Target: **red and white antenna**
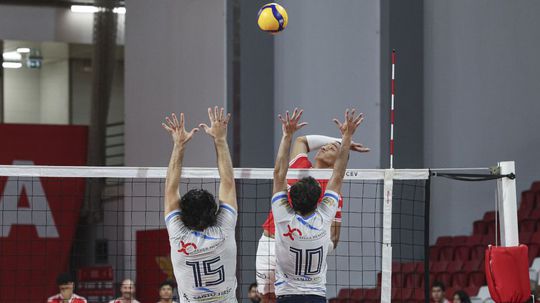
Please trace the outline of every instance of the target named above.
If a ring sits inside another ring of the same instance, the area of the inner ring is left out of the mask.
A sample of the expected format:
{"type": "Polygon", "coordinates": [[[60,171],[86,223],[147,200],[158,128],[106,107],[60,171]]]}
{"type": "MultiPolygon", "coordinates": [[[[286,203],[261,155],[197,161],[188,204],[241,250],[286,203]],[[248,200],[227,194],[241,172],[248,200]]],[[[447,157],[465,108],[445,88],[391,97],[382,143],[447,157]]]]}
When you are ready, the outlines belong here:
{"type": "Polygon", "coordinates": [[[393,168],[394,152],[394,131],[395,113],[394,109],[395,93],[395,71],[396,57],[396,53],[395,49],[393,50],[392,51],[392,67],[391,90],[391,106],[390,111],[391,109],[390,122],[390,166],[391,170],[393,168]]]}

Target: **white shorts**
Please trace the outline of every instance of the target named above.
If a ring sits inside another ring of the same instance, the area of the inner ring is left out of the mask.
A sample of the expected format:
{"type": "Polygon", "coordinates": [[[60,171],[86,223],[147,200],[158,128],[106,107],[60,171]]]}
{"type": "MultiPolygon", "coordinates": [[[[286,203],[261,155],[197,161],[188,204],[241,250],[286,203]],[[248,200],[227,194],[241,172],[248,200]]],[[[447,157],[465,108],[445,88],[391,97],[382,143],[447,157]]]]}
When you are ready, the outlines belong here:
{"type": "Polygon", "coordinates": [[[257,289],[260,294],[274,293],[275,273],[276,264],[275,259],[275,239],[268,237],[263,234],[259,241],[256,258],[256,273],[257,289]]]}

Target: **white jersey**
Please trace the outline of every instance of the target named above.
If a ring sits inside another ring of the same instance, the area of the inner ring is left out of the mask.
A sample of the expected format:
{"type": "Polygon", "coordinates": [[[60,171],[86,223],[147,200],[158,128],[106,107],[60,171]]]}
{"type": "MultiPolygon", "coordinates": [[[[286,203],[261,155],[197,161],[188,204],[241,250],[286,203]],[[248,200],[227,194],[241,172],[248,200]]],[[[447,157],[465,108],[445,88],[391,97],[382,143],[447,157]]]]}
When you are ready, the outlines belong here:
{"type": "Polygon", "coordinates": [[[181,211],[177,210],[170,213],[165,217],[171,248],[171,258],[175,276],[178,283],[178,290],[181,303],[194,302],[236,302],[236,289],[237,285],[236,274],[236,252],[235,229],[237,218],[237,213],[231,206],[221,203],[217,219],[217,224],[202,231],[195,231],[188,228],[184,225],[180,217],[181,211]]]}
{"type": "Polygon", "coordinates": [[[275,290],[276,296],[287,295],[316,295],[326,297],[326,275],[327,267],[326,258],[329,248],[328,244],[331,240],[331,224],[338,208],[339,195],[332,191],[326,190],[322,200],[313,214],[304,218],[297,213],[290,207],[286,191],[276,193],[272,198],[272,208],[276,230],[275,236],[276,244],[276,275],[275,290]]]}

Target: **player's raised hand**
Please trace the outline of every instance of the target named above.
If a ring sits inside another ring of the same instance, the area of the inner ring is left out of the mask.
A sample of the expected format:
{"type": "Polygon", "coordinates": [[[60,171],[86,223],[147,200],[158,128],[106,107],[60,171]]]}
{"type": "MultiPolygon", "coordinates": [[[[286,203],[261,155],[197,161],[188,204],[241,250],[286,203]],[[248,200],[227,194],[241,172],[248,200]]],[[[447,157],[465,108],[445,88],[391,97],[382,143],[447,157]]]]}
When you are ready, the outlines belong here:
{"type": "Polygon", "coordinates": [[[215,106],[214,109],[208,107],[208,114],[211,125],[209,126],[206,124],[202,123],[198,126],[201,128],[209,135],[215,139],[226,139],[228,122],[229,122],[231,115],[230,113],[226,115],[224,113],[224,108],[218,108],[218,106],[215,106]]]}
{"type": "Polygon", "coordinates": [[[350,150],[353,151],[364,153],[369,152],[371,149],[362,145],[363,144],[352,142],[351,145],[350,150]]]}
{"type": "Polygon", "coordinates": [[[184,123],[185,121],[183,112],[180,115],[180,121],[178,120],[176,115],[173,112],[170,117],[168,115],[165,119],[167,123],[162,123],[163,128],[171,134],[174,144],[182,145],[188,142],[198,130],[196,127],[189,132],[188,133],[185,129],[184,123]]]}
{"type": "Polygon", "coordinates": [[[291,136],[297,131],[309,123],[305,122],[300,123],[299,121],[303,113],[302,109],[295,108],[291,116],[287,110],[284,118],[280,113],[278,117],[282,123],[282,127],[283,135],[287,135],[291,136]]]}
{"type": "Polygon", "coordinates": [[[342,123],[337,119],[333,119],[333,120],[336,124],[341,132],[342,136],[352,136],[356,130],[357,128],[362,122],[364,120],[363,113],[356,115],[356,110],[354,109],[350,110],[346,109],[344,117],[344,122],[342,123]]]}

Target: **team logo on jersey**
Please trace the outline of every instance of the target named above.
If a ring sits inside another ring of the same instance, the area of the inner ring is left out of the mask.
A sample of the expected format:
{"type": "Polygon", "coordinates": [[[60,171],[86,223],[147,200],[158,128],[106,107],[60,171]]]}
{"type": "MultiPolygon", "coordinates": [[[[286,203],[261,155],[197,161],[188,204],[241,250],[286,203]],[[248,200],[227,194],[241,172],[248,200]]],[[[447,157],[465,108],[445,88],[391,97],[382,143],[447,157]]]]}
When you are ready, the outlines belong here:
{"type": "Polygon", "coordinates": [[[293,241],[295,240],[294,235],[296,233],[300,236],[302,236],[302,231],[297,228],[291,228],[289,224],[288,227],[288,232],[283,234],[283,236],[288,237],[293,241]]]}
{"type": "Polygon", "coordinates": [[[187,256],[197,248],[196,244],[189,242],[190,243],[186,243],[182,241],[181,242],[181,246],[182,246],[180,250],[178,250],[179,253],[183,253],[187,256]],[[193,249],[190,249],[191,248],[193,249]]]}

